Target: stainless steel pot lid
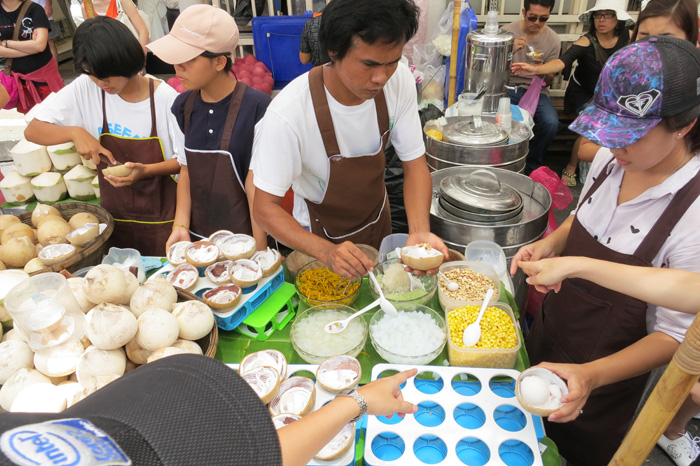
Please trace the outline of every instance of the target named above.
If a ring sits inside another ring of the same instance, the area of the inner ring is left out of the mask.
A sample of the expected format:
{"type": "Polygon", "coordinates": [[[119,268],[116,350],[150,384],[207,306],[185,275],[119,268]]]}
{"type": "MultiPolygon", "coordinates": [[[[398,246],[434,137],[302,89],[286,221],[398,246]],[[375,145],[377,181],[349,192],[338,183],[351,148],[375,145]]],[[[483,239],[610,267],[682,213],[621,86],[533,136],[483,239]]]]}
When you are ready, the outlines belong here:
{"type": "Polygon", "coordinates": [[[508,134],[499,126],[494,123],[488,121],[484,121],[479,115],[463,117],[458,121],[443,128],[443,137],[449,142],[462,145],[472,145],[485,146],[498,144],[504,141],[508,138],[508,134]]]}
{"type": "Polygon", "coordinates": [[[438,201],[440,208],[446,212],[459,219],[482,224],[500,223],[512,220],[510,223],[516,223],[520,218],[523,208],[522,206],[519,208],[509,212],[497,214],[493,213],[489,214],[484,214],[467,211],[451,204],[446,197],[441,196],[438,201]]]}
{"type": "Polygon", "coordinates": [[[483,214],[502,214],[522,209],[522,198],[518,192],[510,186],[501,182],[494,171],[483,169],[477,169],[465,176],[460,174],[447,176],[440,181],[440,191],[449,203],[465,211],[483,214]]]}

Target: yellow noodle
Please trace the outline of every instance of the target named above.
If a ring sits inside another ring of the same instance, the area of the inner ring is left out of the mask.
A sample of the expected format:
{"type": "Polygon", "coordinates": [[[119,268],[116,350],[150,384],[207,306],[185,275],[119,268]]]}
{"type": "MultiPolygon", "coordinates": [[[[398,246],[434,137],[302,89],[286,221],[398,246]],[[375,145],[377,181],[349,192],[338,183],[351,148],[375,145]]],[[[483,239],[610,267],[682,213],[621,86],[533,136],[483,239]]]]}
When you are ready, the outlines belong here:
{"type": "Polygon", "coordinates": [[[319,301],[336,301],[351,295],[359,288],[360,284],[356,282],[347,282],[339,275],[331,271],[327,268],[317,268],[308,270],[302,273],[298,280],[299,291],[309,299],[319,301]]]}

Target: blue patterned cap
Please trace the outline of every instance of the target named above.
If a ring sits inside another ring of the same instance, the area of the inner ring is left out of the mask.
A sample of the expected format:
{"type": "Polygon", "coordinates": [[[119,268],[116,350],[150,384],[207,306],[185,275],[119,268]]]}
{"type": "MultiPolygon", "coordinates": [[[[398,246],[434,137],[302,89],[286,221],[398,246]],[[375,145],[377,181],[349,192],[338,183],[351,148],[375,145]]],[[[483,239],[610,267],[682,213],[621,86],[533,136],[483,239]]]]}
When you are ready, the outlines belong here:
{"type": "Polygon", "coordinates": [[[629,146],[645,135],[665,117],[676,115],[700,104],[700,52],[689,41],[665,36],[653,36],[623,47],[608,60],[599,77],[592,102],[568,128],[603,147],[615,149],[629,146]]]}

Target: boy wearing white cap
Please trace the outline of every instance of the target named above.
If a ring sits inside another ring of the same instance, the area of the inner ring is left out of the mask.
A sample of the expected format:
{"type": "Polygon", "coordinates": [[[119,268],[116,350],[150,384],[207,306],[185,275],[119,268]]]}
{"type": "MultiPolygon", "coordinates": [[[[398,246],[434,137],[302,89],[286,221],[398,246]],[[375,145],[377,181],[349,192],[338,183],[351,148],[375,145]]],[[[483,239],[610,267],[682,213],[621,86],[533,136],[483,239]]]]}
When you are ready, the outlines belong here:
{"type": "Polygon", "coordinates": [[[173,231],[167,243],[168,247],[178,241],[204,238],[221,229],[254,235],[260,248],[266,246],[266,234],[252,222],[252,175],[248,177],[255,123],[261,118],[270,102],[270,97],[238,81],[230,73],[232,62],[231,55],[238,43],[239,34],[234,19],[225,11],[209,5],[193,5],[180,14],[169,34],[147,46],[160,59],[174,66],[178,77],[187,91],[175,100],[172,111],[185,135],[185,155],[178,158],[181,168],[177,194],[177,204],[173,231]]]}

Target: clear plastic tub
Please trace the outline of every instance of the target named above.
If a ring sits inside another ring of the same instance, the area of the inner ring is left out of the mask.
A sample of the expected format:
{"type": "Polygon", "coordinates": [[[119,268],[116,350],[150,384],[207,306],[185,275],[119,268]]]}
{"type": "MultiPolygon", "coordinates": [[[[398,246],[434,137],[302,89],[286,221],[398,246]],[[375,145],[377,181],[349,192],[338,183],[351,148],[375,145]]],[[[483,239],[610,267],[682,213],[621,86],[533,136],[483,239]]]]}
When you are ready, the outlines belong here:
{"type": "Polygon", "coordinates": [[[401,248],[405,246],[409,235],[405,233],[395,233],[387,236],[381,241],[379,252],[379,262],[383,262],[390,259],[398,259],[397,255],[393,253],[396,248],[401,248]]]}
{"type": "MultiPolygon", "coordinates": [[[[500,296],[500,280],[493,267],[483,262],[463,261],[453,261],[442,264],[438,270],[444,274],[454,269],[464,268],[470,269],[489,278],[494,284],[494,293],[489,303],[496,303],[500,296]]],[[[480,297],[474,296],[463,299],[458,299],[448,296],[446,288],[447,285],[444,279],[439,278],[438,283],[438,295],[440,304],[442,308],[446,313],[453,309],[478,301],[478,305],[484,300],[486,289],[480,297]]]]}
{"type": "Polygon", "coordinates": [[[469,243],[465,249],[465,257],[467,261],[480,262],[485,263],[491,266],[499,277],[506,273],[507,263],[506,257],[502,248],[494,242],[485,240],[477,240],[469,243]]]}
{"type": "MultiPolygon", "coordinates": [[[[452,341],[450,331],[449,324],[447,325],[448,333],[447,337],[448,353],[448,359],[451,366],[478,367],[499,368],[512,369],[515,364],[518,352],[522,344],[520,333],[512,309],[505,303],[498,302],[490,305],[490,307],[497,307],[507,313],[511,319],[516,331],[517,345],[512,348],[464,348],[456,346],[452,341]]],[[[464,305],[481,305],[481,303],[469,302],[464,305]]]]}
{"type": "Polygon", "coordinates": [[[146,279],[144,266],[142,260],[142,256],[138,250],[130,248],[120,248],[112,247],[100,263],[112,265],[125,270],[129,270],[131,266],[137,268],[137,276],[139,283],[143,283],[146,279]]]}

